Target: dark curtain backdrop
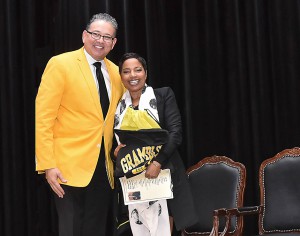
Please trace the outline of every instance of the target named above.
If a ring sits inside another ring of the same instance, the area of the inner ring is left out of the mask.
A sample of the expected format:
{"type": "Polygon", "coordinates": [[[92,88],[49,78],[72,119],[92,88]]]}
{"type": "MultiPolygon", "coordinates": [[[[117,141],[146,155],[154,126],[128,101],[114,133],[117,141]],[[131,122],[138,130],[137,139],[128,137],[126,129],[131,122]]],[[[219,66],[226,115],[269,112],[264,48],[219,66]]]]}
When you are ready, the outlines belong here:
{"type": "MultiPolygon", "coordinates": [[[[299,146],[300,132],[299,124],[300,116],[299,102],[300,98],[300,0],[168,0],[1,0],[0,5],[1,52],[0,59],[1,83],[1,138],[0,142],[1,154],[0,236],[57,236],[56,229],[55,213],[44,178],[35,174],[34,131],[34,122],[35,98],[41,75],[47,62],[51,56],[70,50],[74,50],[82,46],[81,35],[87,21],[94,14],[100,12],[108,12],[116,18],[119,24],[118,41],[116,47],[108,57],[116,63],[124,52],[134,51],[139,53],[146,58],[149,66],[149,84],[155,87],[169,86],[173,88],[182,114],[184,133],[184,140],[180,151],[187,167],[210,155],[225,155],[245,164],[247,171],[247,182],[245,198],[245,205],[259,204],[258,177],[258,169],[261,162],[284,149],[299,146]]],[[[251,217],[245,221],[246,234],[258,231],[255,217],[251,217]]]]}

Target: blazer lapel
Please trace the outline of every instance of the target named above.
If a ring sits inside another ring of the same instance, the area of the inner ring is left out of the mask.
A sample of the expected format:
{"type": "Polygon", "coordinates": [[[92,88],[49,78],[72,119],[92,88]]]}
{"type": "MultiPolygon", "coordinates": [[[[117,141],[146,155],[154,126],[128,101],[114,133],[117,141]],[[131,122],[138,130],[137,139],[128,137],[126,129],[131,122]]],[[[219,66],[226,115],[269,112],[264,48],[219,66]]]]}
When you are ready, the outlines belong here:
{"type": "Polygon", "coordinates": [[[120,100],[117,97],[118,93],[117,92],[116,83],[120,83],[116,81],[116,77],[117,79],[119,75],[118,72],[119,71],[114,71],[111,67],[111,62],[106,58],[104,58],[104,62],[108,72],[110,80],[110,88],[111,90],[110,103],[108,111],[108,115],[111,109],[111,105],[114,104],[115,104],[120,100]],[[117,99],[117,102],[116,100],[117,99]]]}
{"type": "Polygon", "coordinates": [[[89,65],[87,61],[84,53],[83,48],[81,48],[77,60],[79,66],[82,73],[83,78],[85,79],[88,86],[95,105],[97,110],[97,111],[102,118],[103,120],[103,115],[101,106],[100,104],[98,91],[96,85],[95,87],[95,82],[89,65]]]}
{"type": "Polygon", "coordinates": [[[163,123],[164,119],[164,111],[163,113],[164,107],[162,101],[161,95],[159,90],[158,89],[154,89],[154,93],[156,97],[157,103],[157,107],[159,119],[161,126],[162,128],[164,125],[164,121],[163,123]]]}

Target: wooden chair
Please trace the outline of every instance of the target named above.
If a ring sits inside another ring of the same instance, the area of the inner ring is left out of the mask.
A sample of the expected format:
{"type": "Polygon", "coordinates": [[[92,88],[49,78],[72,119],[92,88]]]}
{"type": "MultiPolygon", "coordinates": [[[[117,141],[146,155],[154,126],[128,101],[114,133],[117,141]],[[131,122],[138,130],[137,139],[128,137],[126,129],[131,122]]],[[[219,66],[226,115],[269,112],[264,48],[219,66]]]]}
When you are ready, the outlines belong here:
{"type": "Polygon", "coordinates": [[[224,218],[227,217],[225,208],[231,208],[242,207],[243,205],[244,192],[246,179],[246,170],[244,165],[229,158],[224,156],[213,156],[211,157],[207,157],[188,169],[187,173],[191,187],[196,207],[196,211],[199,217],[198,223],[182,231],[182,236],[205,235],[217,236],[220,235],[235,235],[233,236],[241,235],[243,230],[243,217],[227,220],[224,218]],[[219,233],[219,228],[223,230],[224,233],[219,233]],[[226,229],[228,228],[232,229],[229,231],[226,229]]]}
{"type": "Polygon", "coordinates": [[[281,236],[300,235],[300,147],[296,147],[291,149],[287,149],[282,151],[271,158],[267,159],[261,163],[259,171],[260,201],[260,206],[226,209],[227,219],[229,222],[231,217],[241,217],[252,214],[259,214],[258,223],[259,235],[276,235],[281,236]]]}

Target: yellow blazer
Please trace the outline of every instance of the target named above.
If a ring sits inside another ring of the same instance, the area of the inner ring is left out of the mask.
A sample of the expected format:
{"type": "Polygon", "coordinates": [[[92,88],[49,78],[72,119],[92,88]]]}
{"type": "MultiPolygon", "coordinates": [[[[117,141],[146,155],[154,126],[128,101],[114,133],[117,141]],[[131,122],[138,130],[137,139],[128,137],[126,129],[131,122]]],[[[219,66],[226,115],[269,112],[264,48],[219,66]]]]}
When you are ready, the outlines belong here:
{"type": "Polygon", "coordinates": [[[112,146],[114,115],[116,107],[124,91],[119,74],[117,66],[106,58],[104,60],[109,74],[111,85],[111,97],[109,109],[105,120],[104,120],[97,90],[91,70],[85,56],[83,48],[75,51],[65,53],[51,58],[48,63],[43,74],[41,82],[36,99],[36,170],[40,173],[47,169],[56,167],[60,169],[65,179],[67,179],[67,185],[81,187],[87,186],[93,175],[99,155],[103,135],[104,137],[106,167],[109,181],[112,188],[114,187],[113,168],[113,164],[110,155],[110,151],[112,146]]]}

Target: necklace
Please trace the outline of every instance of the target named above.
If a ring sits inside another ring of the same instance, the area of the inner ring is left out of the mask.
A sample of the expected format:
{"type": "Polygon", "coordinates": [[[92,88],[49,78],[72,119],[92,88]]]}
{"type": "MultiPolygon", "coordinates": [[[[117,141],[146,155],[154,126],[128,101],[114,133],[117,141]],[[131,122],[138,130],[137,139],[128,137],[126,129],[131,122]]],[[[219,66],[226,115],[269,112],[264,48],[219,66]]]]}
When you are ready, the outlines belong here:
{"type": "Polygon", "coordinates": [[[133,105],[132,103],[132,107],[134,110],[138,110],[138,106],[140,105],[133,105]]]}

